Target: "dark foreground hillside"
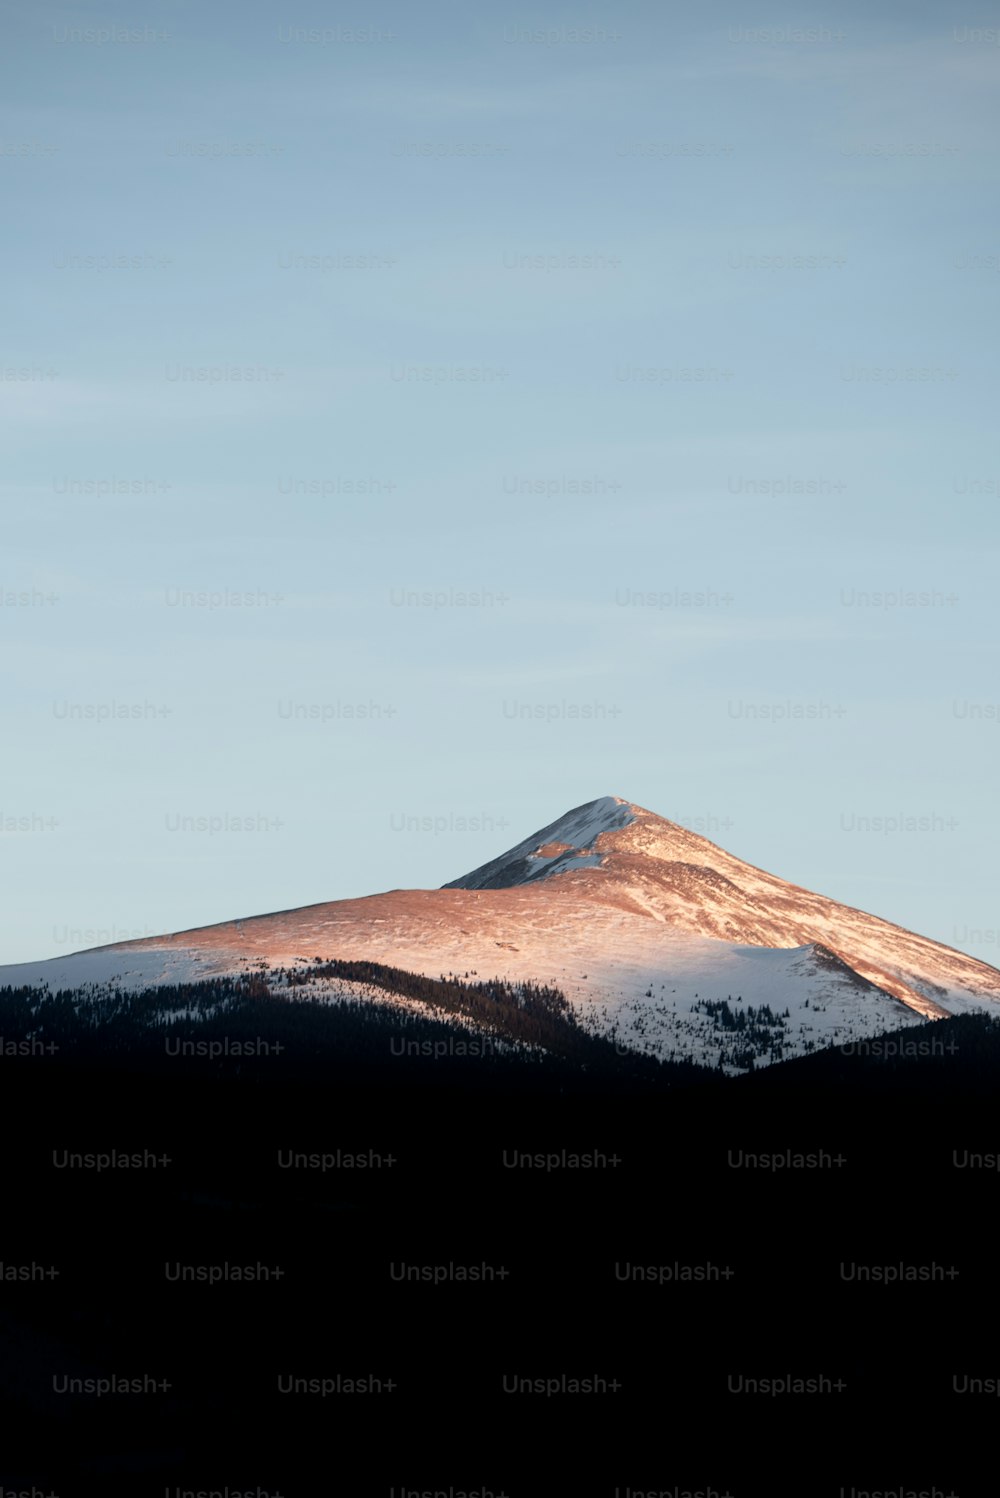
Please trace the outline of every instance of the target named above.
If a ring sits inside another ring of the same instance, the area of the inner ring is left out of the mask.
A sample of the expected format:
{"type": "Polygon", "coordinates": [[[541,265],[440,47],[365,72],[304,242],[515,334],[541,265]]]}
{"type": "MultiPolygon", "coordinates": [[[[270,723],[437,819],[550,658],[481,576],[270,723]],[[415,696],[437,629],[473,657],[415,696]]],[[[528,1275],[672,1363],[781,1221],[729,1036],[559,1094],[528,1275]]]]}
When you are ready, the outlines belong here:
{"type": "Polygon", "coordinates": [[[371,991],[403,980],[375,970],[355,974],[357,1000],[338,1007],[274,993],[258,975],[229,985],[118,997],[99,1010],[68,995],[0,994],[3,1080],[0,1394],[7,1413],[2,1473],[8,1490],[41,1481],[46,1492],[257,1491],[273,1493],[538,1492],[531,1441],[557,1453],[560,1492],[847,1493],[898,1488],[978,1495],[970,1454],[996,1403],[975,1385],[995,1375],[988,1309],[993,1299],[1000,1027],[974,1016],[911,1029],[854,1053],[826,1052],[734,1079],[628,1056],[581,1033],[555,991],[421,979],[419,1017],[374,1004],[371,991]],[[802,1442],[817,1462],[803,1483],[802,1442]]]}

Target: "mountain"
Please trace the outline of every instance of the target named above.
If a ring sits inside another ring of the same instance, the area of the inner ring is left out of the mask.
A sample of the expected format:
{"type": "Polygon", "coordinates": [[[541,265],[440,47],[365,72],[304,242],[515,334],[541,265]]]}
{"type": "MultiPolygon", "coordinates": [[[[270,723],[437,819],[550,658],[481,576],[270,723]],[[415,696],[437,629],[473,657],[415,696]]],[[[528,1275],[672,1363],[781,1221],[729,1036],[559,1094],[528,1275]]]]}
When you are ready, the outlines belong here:
{"type": "MultiPolygon", "coordinates": [[[[0,986],[48,982],[52,990],[112,981],[133,988],[261,968],[297,967],[328,959],[375,962],[434,979],[447,974],[549,985],[562,991],[583,1029],[614,1038],[619,1048],[739,1070],[832,1045],[856,1044],[891,1030],[973,1010],[1000,1011],[1000,972],[953,949],[780,879],[729,854],[707,839],[620,797],[603,797],[568,812],[495,859],[437,890],[402,890],[320,904],[92,950],[44,962],[0,969],[0,986]]],[[[331,980],[326,996],[341,997],[349,989],[331,980]]]]}

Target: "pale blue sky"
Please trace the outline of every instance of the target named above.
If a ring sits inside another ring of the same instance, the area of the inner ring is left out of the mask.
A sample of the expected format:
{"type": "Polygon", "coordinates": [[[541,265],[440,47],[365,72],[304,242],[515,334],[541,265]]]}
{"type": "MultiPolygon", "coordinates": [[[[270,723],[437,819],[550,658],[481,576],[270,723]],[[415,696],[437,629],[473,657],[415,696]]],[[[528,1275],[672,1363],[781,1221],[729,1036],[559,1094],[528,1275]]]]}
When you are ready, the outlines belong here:
{"type": "Polygon", "coordinates": [[[996,209],[1000,45],[988,6],[839,5],[824,11],[631,4],[575,10],[392,4],[334,13],[318,4],[164,2],[119,8],[11,4],[4,20],[0,170],[5,216],[0,412],[4,454],[0,637],[4,675],[0,962],[270,910],[455,878],[580,802],[614,793],[682,821],[767,870],[994,961],[999,950],[998,801],[996,330],[1000,261],[996,209]],[[181,830],[179,818],[261,818],[252,832],[181,830]],[[860,831],[863,818],[928,817],[930,830],[860,831]],[[485,593],[485,604],[408,605],[404,594],[485,593]],[[858,596],[900,589],[930,601],[879,607],[858,596]],[[250,606],[201,607],[191,596],[230,592],[254,598],[250,606]],[[421,817],[444,819],[445,831],[400,830],[421,817]],[[114,703],[138,716],[98,722],[114,703]],[[761,492],[790,477],[802,493],[761,492]]]}

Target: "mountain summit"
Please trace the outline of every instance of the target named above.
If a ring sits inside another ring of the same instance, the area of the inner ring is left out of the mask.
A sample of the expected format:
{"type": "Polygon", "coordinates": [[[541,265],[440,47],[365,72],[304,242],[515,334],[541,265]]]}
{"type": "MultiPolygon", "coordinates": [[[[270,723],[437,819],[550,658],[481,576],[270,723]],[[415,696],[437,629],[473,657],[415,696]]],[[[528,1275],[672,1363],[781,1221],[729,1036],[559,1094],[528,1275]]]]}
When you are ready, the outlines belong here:
{"type": "Polygon", "coordinates": [[[599,864],[602,856],[594,850],[596,841],[610,831],[624,827],[634,819],[638,809],[620,797],[604,797],[575,808],[496,859],[447,884],[442,888],[489,889],[506,888],[585,866],[599,864]]]}
{"type": "Polygon", "coordinates": [[[729,1066],[753,1036],[758,1060],[779,1060],[830,1044],[853,1044],[888,1031],[972,1009],[1000,1012],[1000,971],[951,948],[781,879],[726,852],[708,839],[620,797],[606,796],[573,809],[495,858],[439,889],[404,889],[258,916],[0,970],[0,986],[48,982],[53,990],[92,983],[139,987],[271,967],[293,967],[329,958],[376,963],[437,979],[452,973],[560,988],[581,1025],[629,1049],[729,1066]]]}

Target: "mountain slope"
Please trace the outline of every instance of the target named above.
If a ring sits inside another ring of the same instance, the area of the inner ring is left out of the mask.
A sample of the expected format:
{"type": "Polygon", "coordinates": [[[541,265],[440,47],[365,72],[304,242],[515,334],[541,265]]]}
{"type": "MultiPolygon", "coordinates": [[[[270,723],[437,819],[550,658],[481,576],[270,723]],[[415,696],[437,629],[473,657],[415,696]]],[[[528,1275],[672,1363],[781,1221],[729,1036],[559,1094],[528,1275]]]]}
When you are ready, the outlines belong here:
{"type": "Polygon", "coordinates": [[[993,968],[876,917],[805,890],[732,856],[705,838],[633,804],[613,797],[574,810],[497,860],[445,887],[477,888],[514,884],[523,882],[522,868],[538,879],[557,872],[577,885],[594,877],[578,867],[585,863],[599,870],[601,899],[643,911],[672,929],[744,945],[786,948],[820,942],[863,976],[926,1017],[940,1017],[963,1003],[965,997],[1000,999],[1000,974],[993,968]],[[531,861],[562,842],[570,847],[559,859],[541,860],[536,872],[531,861]]]}

